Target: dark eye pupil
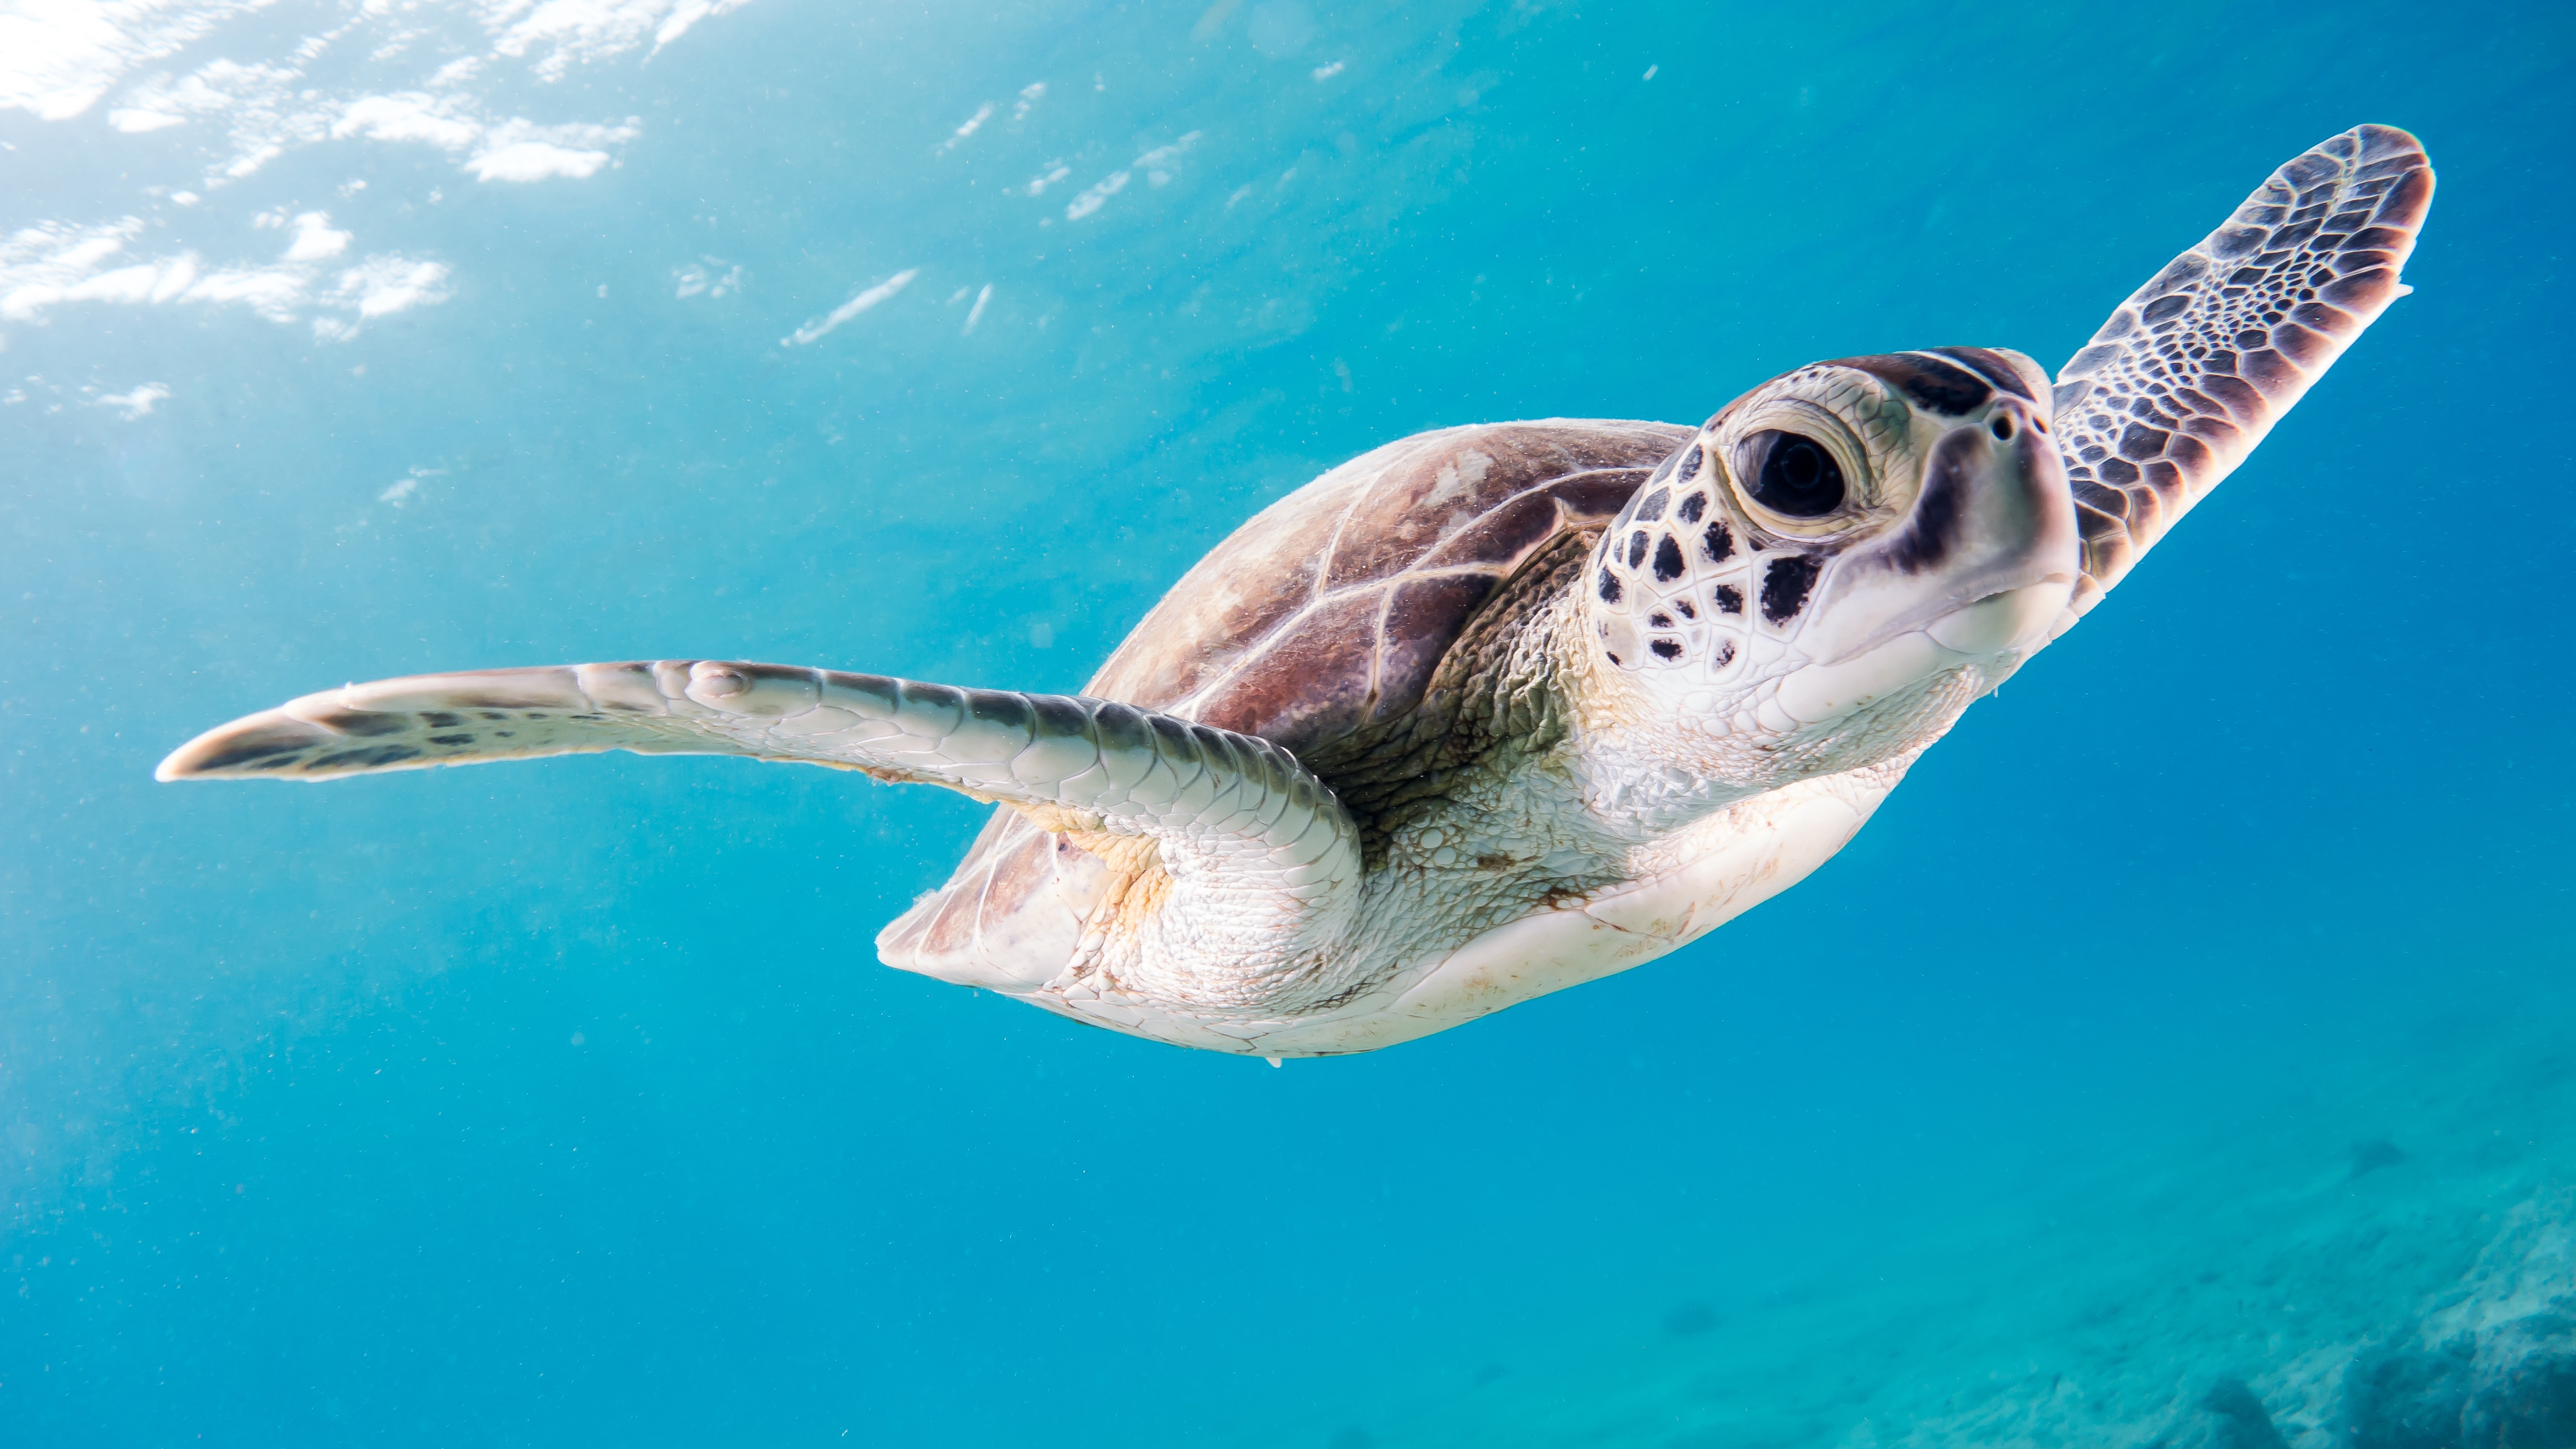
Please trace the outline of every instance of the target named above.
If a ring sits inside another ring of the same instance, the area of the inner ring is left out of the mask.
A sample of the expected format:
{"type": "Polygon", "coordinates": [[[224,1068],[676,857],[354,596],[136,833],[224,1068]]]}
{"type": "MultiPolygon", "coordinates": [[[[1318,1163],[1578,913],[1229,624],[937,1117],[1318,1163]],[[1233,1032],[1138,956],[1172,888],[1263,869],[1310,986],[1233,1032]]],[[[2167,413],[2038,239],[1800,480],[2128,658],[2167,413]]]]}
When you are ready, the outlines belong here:
{"type": "Polygon", "coordinates": [[[1809,437],[1768,430],[1752,438],[1752,450],[1761,458],[1751,491],[1755,500],[1773,511],[1789,517],[1812,518],[1828,514],[1843,503],[1846,489],[1843,474],[1829,452],[1809,437]]]}

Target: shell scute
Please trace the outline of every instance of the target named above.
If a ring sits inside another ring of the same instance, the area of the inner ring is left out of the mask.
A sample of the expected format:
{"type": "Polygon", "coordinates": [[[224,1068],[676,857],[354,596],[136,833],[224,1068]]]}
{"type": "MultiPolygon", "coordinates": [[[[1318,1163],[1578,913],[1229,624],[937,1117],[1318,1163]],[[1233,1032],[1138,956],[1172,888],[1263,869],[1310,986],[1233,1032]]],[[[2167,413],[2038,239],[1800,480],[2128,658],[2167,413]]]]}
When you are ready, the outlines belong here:
{"type": "Polygon", "coordinates": [[[1551,493],[1538,492],[1514,498],[1439,543],[1422,557],[1422,566],[1433,568],[1469,566],[1525,556],[1534,546],[1555,535],[1561,525],[1561,505],[1551,493]]]}
{"type": "Polygon", "coordinates": [[[1367,720],[1376,685],[1378,596],[1372,591],[1330,599],[1303,614],[1292,628],[1284,629],[1263,649],[1261,669],[1239,673],[1226,689],[1213,693],[1192,715],[1218,727],[1283,742],[1336,738],[1360,727],[1367,720]]]}

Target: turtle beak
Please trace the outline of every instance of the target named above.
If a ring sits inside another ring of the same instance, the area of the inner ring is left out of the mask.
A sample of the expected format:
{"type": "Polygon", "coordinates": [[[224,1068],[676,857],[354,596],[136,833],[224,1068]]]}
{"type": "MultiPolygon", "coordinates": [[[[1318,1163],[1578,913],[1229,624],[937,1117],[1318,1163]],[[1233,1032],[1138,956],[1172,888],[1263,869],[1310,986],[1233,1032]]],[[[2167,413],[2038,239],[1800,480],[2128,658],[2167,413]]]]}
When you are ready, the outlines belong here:
{"type": "Polygon", "coordinates": [[[2065,608],[2078,575],[2079,541],[2070,489],[2042,407],[2009,396],[1999,397],[1981,423],[1954,428],[1933,449],[1913,517],[1884,547],[1889,566],[1939,580],[1934,596],[1919,606],[1929,617],[1924,632],[1952,652],[1988,657],[2026,654],[2046,642],[2048,627],[2065,608]]]}
{"type": "Polygon", "coordinates": [[[2050,435],[2046,404],[1999,392],[1977,414],[1958,420],[1929,450],[1911,513],[1878,537],[1839,556],[1820,585],[1811,623],[1829,626],[1798,641],[1820,665],[1851,664],[1909,636],[1922,636],[1903,651],[1952,662],[2017,660],[2041,646],[2069,600],[2078,572],[2078,537],[2069,486],[2050,435]]]}

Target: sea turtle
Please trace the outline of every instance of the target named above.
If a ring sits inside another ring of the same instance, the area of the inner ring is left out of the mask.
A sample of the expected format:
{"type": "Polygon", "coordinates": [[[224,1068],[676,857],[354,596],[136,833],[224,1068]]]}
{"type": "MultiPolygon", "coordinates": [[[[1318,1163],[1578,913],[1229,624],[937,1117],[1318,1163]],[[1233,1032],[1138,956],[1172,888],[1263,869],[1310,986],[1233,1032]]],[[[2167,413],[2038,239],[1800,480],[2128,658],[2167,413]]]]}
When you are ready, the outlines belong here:
{"type": "Polygon", "coordinates": [[[1261,512],[1184,575],[1076,697],[1039,696],[759,663],[676,659],[386,679],[310,695],[199,736],[163,761],[158,776],[305,779],[600,750],[737,755],[857,769],[883,781],[939,784],[1000,807],[955,874],[877,937],[885,962],[1161,1041],[1277,1059],[1381,1048],[1664,955],[1790,886],[1838,850],[1961,711],[2072,625],[2233,468],[2391,300],[2434,189],[2427,156],[2407,132],[2364,125],[2285,164],[2217,230],[2133,295],[2054,380],[2017,352],[1956,346],[1819,362],[1766,381],[1698,425],[1563,419],[1451,428],[1394,442],[1335,468],[1261,512]]]}

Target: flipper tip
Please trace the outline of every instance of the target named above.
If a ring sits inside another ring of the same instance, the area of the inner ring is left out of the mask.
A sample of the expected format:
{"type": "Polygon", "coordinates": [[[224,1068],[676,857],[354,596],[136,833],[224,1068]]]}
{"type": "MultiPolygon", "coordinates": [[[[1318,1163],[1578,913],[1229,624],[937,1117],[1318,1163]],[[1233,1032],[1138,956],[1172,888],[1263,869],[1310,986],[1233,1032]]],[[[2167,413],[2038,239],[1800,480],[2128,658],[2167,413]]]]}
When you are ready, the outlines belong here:
{"type": "Polygon", "coordinates": [[[155,769],[154,778],[161,782],[208,778],[250,778],[287,771],[303,762],[313,749],[339,738],[330,731],[274,709],[239,719],[199,735],[165,757],[155,769]]]}

